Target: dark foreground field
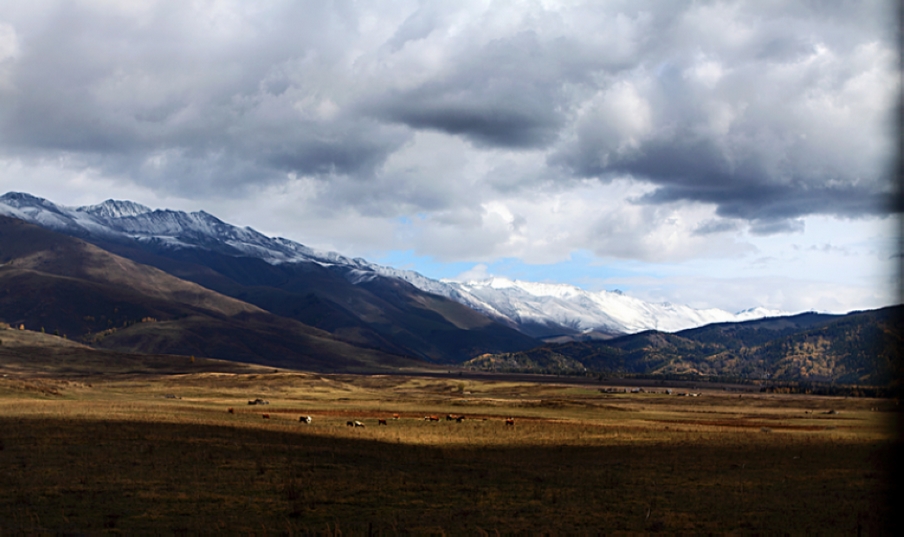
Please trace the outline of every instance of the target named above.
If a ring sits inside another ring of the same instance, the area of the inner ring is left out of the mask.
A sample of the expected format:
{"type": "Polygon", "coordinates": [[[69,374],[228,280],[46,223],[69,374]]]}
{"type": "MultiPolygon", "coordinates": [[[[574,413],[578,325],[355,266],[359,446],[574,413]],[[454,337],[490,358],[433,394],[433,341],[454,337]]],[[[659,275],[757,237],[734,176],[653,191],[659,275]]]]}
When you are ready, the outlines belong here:
{"type": "Polygon", "coordinates": [[[438,534],[587,533],[652,532],[774,534],[877,534],[888,521],[882,480],[890,439],[887,430],[890,402],[831,398],[732,395],[713,391],[694,398],[651,394],[606,394],[591,388],[487,382],[456,383],[450,380],[298,375],[203,375],[92,382],[0,380],[0,533],[159,533],[438,534]],[[466,414],[465,421],[426,422],[424,414],[466,414]],[[263,395],[271,404],[249,407],[247,399],[263,395]],[[297,422],[300,413],[314,416],[310,426],[297,422]],[[364,428],[346,427],[349,420],[362,420],[364,428]],[[515,415],[515,426],[505,426],[503,417],[515,415]]]}

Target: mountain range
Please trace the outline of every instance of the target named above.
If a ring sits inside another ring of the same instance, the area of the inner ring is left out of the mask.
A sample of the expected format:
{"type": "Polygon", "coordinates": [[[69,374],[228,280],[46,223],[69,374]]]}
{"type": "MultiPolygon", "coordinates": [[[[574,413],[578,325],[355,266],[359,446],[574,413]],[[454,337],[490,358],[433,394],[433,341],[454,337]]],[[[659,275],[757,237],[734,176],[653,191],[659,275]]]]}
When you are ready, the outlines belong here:
{"type": "Polygon", "coordinates": [[[788,314],[782,311],[754,308],[735,314],[717,309],[696,309],[680,305],[650,303],[614,291],[589,292],[570,285],[513,281],[503,278],[463,282],[430,279],[412,271],[395,269],[332,252],[321,252],[284,238],[270,238],[248,227],[240,228],[226,223],[203,211],[190,213],[168,210],[154,210],[134,202],[109,200],[98,205],[70,208],[25,193],[8,193],[0,198],[0,213],[96,243],[137,247],[142,250],[171,258],[191,257],[190,253],[207,253],[259,261],[281,268],[317,265],[339,275],[355,286],[381,279],[406,282],[423,292],[448,298],[529,336],[541,338],[578,335],[613,336],[653,329],[675,331],[716,322],[731,322],[788,314]]]}
{"type": "Polygon", "coordinates": [[[811,313],[792,316],[757,308],[736,314],[667,304],[652,304],[615,292],[592,293],[570,286],[495,279],[467,282],[437,281],[418,274],[310,248],[286,239],[268,237],[254,230],[230,225],[207,213],[151,209],[133,202],[109,200],[94,206],[66,207],[20,192],[0,196],[0,322],[65,336],[105,352],[191,355],[298,369],[361,372],[452,364],[482,369],[561,372],[614,371],[650,374],[726,375],[753,378],[795,378],[878,382],[889,377],[889,360],[900,347],[900,333],[884,311],[850,314],[857,318],[811,313]]]}
{"type": "Polygon", "coordinates": [[[8,194],[0,198],[0,241],[0,279],[7,293],[0,295],[0,316],[4,321],[66,334],[101,347],[123,351],[187,354],[313,369],[347,369],[356,364],[363,368],[408,362],[458,363],[477,354],[529,349],[538,343],[535,339],[452,300],[424,292],[402,280],[362,270],[366,263],[332,254],[320,254],[290,241],[268,238],[252,230],[236,228],[202,212],[152,211],[131,202],[108,202],[97,206],[69,209],[26,194],[8,194]]]}

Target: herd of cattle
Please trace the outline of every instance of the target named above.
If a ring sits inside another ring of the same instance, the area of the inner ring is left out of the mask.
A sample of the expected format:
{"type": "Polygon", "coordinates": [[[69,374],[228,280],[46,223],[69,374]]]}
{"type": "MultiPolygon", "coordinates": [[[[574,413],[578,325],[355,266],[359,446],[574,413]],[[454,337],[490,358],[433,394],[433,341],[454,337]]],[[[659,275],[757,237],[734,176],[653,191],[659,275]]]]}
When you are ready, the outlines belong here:
{"type": "MultiPolygon", "coordinates": [[[[467,418],[463,415],[455,415],[448,414],[445,418],[446,421],[455,421],[460,424],[467,418]]],[[[346,426],[351,427],[366,427],[363,422],[356,420],[350,420],[346,422],[346,426]]],[[[435,415],[424,416],[424,421],[438,422],[441,421],[440,417],[435,415]]],[[[313,421],[311,416],[305,415],[299,417],[299,422],[309,424],[313,421]]],[[[514,426],[514,417],[509,417],[504,420],[505,426],[514,426]]],[[[378,418],[377,424],[385,426],[389,424],[386,418],[378,418]]],[[[235,410],[232,406],[227,409],[228,414],[235,414],[235,410]]],[[[270,419],[270,414],[266,413],[261,415],[263,419],[270,419]]],[[[398,413],[392,415],[393,420],[401,419],[398,413]]],[[[249,402],[249,404],[268,404],[268,402],[249,402]]]]}

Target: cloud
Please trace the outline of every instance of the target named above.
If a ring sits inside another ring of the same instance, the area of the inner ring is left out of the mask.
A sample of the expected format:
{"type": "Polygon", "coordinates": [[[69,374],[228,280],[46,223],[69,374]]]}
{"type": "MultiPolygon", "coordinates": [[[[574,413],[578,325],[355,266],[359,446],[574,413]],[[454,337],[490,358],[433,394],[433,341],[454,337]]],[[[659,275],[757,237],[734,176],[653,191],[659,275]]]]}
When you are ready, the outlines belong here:
{"type": "Polygon", "coordinates": [[[568,74],[561,68],[567,45],[556,43],[543,43],[534,32],[528,31],[488,43],[478,51],[472,51],[439,76],[411,89],[393,89],[375,98],[369,107],[373,114],[386,120],[405,124],[414,129],[430,129],[464,137],[481,146],[492,147],[534,148],[547,146],[556,139],[559,130],[566,120],[561,104],[565,102],[564,87],[568,74]]]}
{"type": "Polygon", "coordinates": [[[810,12],[771,12],[743,2],[726,5],[694,5],[668,23],[661,43],[674,48],[639,56],[634,67],[613,84],[601,88],[579,111],[564,140],[549,159],[579,176],[605,179],[626,174],[657,185],[642,201],[655,204],[683,200],[715,204],[719,216],[752,221],[759,229],[794,230],[793,219],[812,214],[855,216],[886,213],[885,200],[891,190],[890,162],[894,152],[888,122],[897,90],[894,49],[879,17],[846,25],[839,17],[847,16],[829,9],[809,21],[810,12]]]}
{"type": "MultiPolygon", "coordinates": [[[[306,212],[294,221],[324,232],[325,242],[358,248],[403,248],[444,259],[485,261],[502,256],[521,256],[530,262],[554,262],[579,249],[603,255],[661,262],[750,251],[749,237],[800,232],[814,214],[866,219],[887,214],[893,144],[890,121],[898,89],[891,7],[878,0],[859,4],[646,2],[569,4],[399,1],[379,6],[315,2],[95,2],[84,0],[10,5],[0,21],[0,160],[72,179],[70,184],[113,184],[161,199],[221,202],[223,207],[265,206],[276,192],[293,192],[293,202],[278,213],[306,212]],[[384,238],[350,228],[343,240],[342,221],[397,231],[384,238]]],[[[258,217],[278,231],[270,215],[258,217]]]]}
{"type": "Polygon", "coordinates": [[[482,263],[474,266],[470,269],[457,275],[451,279],[455,281],[465,282],[474,281],[481,281],[494,277],[489,271],[487,265],[482,263]]]}
{"type": "Polygon", "coordinates": [[[183,194],[244,196],[250,188],[286,180],[289,174],[367,176],[411,136],[406,130],[349,113],[346,85],[353,53],[342,45],[357,29],[346,13],[316,4],[274,4],[271,10],[258,10],[242,3],[148,3],[145,10],[132,11],[126,6],[76,2],[39,7],[15,27],[22,50],[8,69],[12,90],[5,93],[1,119],[0,150],[9,155],[38,158],[65,153],[74,167],[103,169],[109,174],[183,194]]]}
{"type": "Polygon", "coordinates": [[[736,221],[724,219],[711,219],[700,223],[692,232],[695,235],[705,235],[737,231],[740,227],[739,223],[736,221]]]}
{"type": "Polygon", "coordinates": [[[796,313],[810,311],[845,313],[855,310],[879,308],[889,304],[889,295],[878,286],[852,282],[838,282],[831,285],[802,278],[793,278],[780,276],[704,278],[688,276],[675,276],[663,278],[611,278],[609,284],[630,288],[632,295],[654,303],[665,302],[688,305],[699,308],[716,307],[734,312],[749,308],[736,297],[745,297],[746,304],[757,304],[763,307],[796,313]]]}

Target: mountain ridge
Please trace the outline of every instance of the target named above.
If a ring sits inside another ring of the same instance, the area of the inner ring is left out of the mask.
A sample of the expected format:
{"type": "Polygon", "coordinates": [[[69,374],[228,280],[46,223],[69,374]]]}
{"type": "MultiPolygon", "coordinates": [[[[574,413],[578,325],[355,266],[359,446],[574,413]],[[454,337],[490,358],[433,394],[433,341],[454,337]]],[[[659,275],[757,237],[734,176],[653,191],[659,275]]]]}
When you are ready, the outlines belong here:
{"type": "Polygon", "coordinates": [[[378,265],[359,258],[350,258],[334,252],[322,252],[287,239],[267,237],[251,228],[233,226],[203,211],[189,213],[164,209],[153,209],[130,201],[107,200],[97,205],[69,208],[29,194],[11,192],[0,197],[0,213],[87,239],[120,242],[136,242],[158,253],[167,250],[198,248],[230,256],[258,258],[272,265],[310,263],[334,268],[353,285],[363,285],[380,277],[401,280],[424,292],[441,296],[473,309],[502,324],[535,338],[583,336],[609,337],[651,329],[675,331],[716,322],[738,321],[767,316],[786,315],[781,311],[754,307],[735,314],[713,308],[701,310],[679,305],[650,303],[616,292],[608,291],[590,292],[565,284],[548,284],[496,278],[482,281],[461,282],[430,279],[416,272],[378,265]]]}
{"type": "Polygon", "coordinates": [[[253,305],[219,293],[192,282],[184,281],[161,270],[120,257],[82,240],[39,227],[21,220],[0,216],[0,290],[0,320],[12,325],[68,336],[97,348],[129,353],[194,355],[294,368],[323,370],[384,369],[400,364],[412,365],[422,363],[407,357],[354,346],[335,339],[327,332],[290,319],[282,318],[253,305]]]}

